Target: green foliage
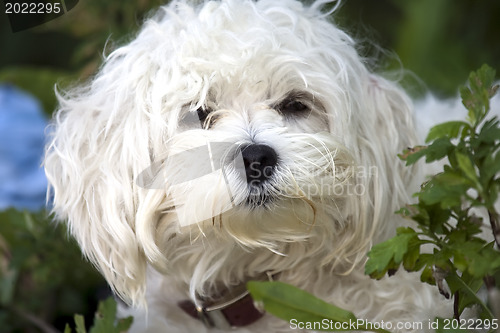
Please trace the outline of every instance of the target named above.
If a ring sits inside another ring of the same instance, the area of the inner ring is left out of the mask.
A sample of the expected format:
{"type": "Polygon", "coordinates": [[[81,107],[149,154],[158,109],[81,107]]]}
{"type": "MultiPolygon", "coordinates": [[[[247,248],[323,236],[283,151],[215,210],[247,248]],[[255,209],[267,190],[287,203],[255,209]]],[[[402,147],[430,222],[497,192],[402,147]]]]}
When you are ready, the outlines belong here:
{"type": "Polygon", "coordinates": [[[469,85],[461,88],[462,101],[468,112],[467,122],[456,121],[440,124],[431,129],[426,140],[428,145],[409,149],[399,156],[410,166],[425,157],[427,163],[447,158],[442,171],[428,180],[415,195],[418,199],[418,203],[405,206],[397,213],[416,222],[418,231],[412,228],[399,228],[395,237],[374,246],[368,255],[369,259],[365,267],[365,272],[374,278],[380,278],[402,266],[407,270],[421,272],[421,281],[437,285],[443,295],[450,296],[442,281],[446,281],[450,291],[455,297],[455,317],[459,317],[465,308],[475,305],[481,306],[481,317],[490,319],[494,317],[490,309],[476,294],[484,284],[490,289],[495,287],[492,282],[500,273],[500,254],[497,247],[500,242],[499,214],[494,205],[498,198],[500,186],[500,121],[494,117],[486,121],[490,109],[489,100],[498,91],[498,86],[493,86],[495,71],[485,65],[476,72],[470,74],[469,85]],[[494,240],[490,242],[485,240],[482,233],[490,226],[494,240]],[[420,251],[423,244],[429,244],[432,248],[432,254],[420,251]]]}
{"type": "MultiPolygon", "coordinates": [[[[359,324],[354,314],[350,312],[329,304],[302,290],[291,285],[277,281],[271,282],[262,282],[250,281],[246,286],[255,302],[263,307],[264,310],[284,320],[289,321],[296,320],[303,323],[310,322],[314,322],[318,323],[326,320],[329,324],[324,327],[319,328],[315,328],[315,331],[332,331],[332,327],[335,327],[334,323],[355,323],[356,330],[370,331],[365,325],[359,324]]],[[[334,331],[349,331],[350,325],[346,325],[347,329],[337,329],[334,331]]],[[[373,332],[388,332],[383,329],[378,329],[373,332]]]]}
{"type": "MultiPolygon", "coordinates": [[[[123,318],[123,319],[116,320],[116,315],[117,305],[115,301],[111,296],[107,299],[99,303],[98,311],[95,313],[94,324],[88,332],[91,333],[118,333],[123,332],[129,329],[132,323],[133,319],[132,317],[123,318]]],[[[74,316],[76,328],[76,333],[87,333],[83,316],[78,314],[74,316]]],[[[71,333],[72,331],[69,325],[66,325],[64,333],[71,333]]]]}
{"type": "Polygon", "coordinates": [[[3,332],[40,332],[41,327],[60,327],[75,312],[85,313],[94,311],[91,300],[98,289],[105,285],[104,281],[91,265],[83,260],[80,251],[75,243],[68,241],[67,232],[63,226],[52,223],[45,212],[32,214],[11,209],[0,213],[0,326],[3,332]]]}
{"type": "Polygon", "coordinates": [[[384,246],[377,246],[372,249],[371,256],[378,259],[367,262],[365,268],[368,272],[372,273],[372,277],[380,278],[384,276],[386,272],[395,269],[397,269],[401,262],[405,259],[404,263],[405,267],[411,268],[415,267],[419,247],[423,243],[418,239],[418,235],[412,228],[399,228],[396,236],[384,243],[384,246]],[[402,256],[407,253],[406,257],[402,256]]]}

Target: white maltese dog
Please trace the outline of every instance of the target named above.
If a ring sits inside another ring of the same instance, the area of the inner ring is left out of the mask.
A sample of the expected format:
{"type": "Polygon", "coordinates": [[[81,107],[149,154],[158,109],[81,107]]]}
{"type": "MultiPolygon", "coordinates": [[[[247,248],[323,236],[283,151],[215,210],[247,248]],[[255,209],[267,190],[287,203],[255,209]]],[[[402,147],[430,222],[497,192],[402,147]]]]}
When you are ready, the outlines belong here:
{"type": "Polygon", "coordinates": [[[296,332],[305,325],[284,321],[258,311],[244,289],[246,281],[274,279],[292,284],[374,323],[390,322],[393,331],[411,331],[410,323],[424,323],[413,331],[427,330],[429,318],[451,315],[452,305],[433,287],[420,283],[418,275],[402,272],[376,282],[363,274],[366,253],[372,245],[391,236],[403,219],[393,213],[409,201],[421,179],[415,168],[406,168],[396,155],[417,142],[410,99],[395,83],[369,71],[352,38],[330,22],[323,8],[324,0],[306,6],[295,0],[221,0],[194,6],[175,0],[146,22],[134,40],[109,54],[98,74],[88,84],[59,95],[60,107],[55,117],[53,137],[47,151],[45,165],[57,218],[65,220],[85,255],[95,264],[118,296],[131,306],[122,308],[122,315],[134,314],[133,332],[219,332],[234,329],[239,332],[296,332]]]}

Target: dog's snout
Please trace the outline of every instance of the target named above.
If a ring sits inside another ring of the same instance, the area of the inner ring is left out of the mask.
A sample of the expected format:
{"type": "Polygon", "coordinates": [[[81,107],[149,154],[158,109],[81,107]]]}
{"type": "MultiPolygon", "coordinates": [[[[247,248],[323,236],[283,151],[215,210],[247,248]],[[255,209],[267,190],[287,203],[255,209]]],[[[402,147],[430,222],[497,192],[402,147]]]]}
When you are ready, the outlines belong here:
{"type": "Polygon", "coordinates": [[[278,157],[274,149],[266,145],[258,144],[251,144],[242,149],[241,153],[243,158],[246,174],[248,184],[255,185],[259,185],[269,179],[272,175],[275,167],[278,161],[278,157]]]}

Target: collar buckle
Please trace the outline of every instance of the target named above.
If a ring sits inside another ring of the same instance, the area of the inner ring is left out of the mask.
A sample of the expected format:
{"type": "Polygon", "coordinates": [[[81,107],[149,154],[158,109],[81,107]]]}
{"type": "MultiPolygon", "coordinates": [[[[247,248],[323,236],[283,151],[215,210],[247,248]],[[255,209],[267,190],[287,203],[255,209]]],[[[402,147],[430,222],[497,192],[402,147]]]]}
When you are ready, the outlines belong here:
{"type": "MultiPolygon", "coordinates": [[[[207,328],[228,329],[241,327],[249,325],[255,322],[264,316],[264,312],[256,308],[250,294],[243,285],[243,292],[232,298],[218,303],[213,303],[207,306],[197,306],[190,300],[185,300],[177,304],[185,312],[192,317],[201,320],[207,328]]],[[[268,273],[266,273],[267,280],[272,280],[272,276],[268,273]]]]}

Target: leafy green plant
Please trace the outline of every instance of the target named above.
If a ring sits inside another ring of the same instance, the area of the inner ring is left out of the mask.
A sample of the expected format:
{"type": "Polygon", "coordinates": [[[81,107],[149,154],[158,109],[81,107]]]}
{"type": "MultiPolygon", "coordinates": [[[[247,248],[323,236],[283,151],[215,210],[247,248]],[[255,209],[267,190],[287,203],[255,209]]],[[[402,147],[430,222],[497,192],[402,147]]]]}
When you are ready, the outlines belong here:
{"type": "MultiPolygon", "coordinates": [[[[86,330],[84,318],[82,315],[75,315],[74,319],[76,327],[76,333],[117,333],[124,332],[130,328],[133,318],[129,317],[116,320],[117,305],[115,300],[111,297],[99,303],[98,311],[95,313],[94,324],[89,331],[86,330]]],[[[72,331],[68,323],[65,328],[64,333],[71,333],[72,331]]]]}
{"type": "Polygon", "coordinates": [[[46,212],[30,213],[10,209],[0,213],[0,327],[2,332],[22,333],[41,332],[56,332],[63,329],[65,324],[74,313],[94,313],[96,295],[106,283],[93,266],[84,260],[78,247],[74,241],[68,239],[67,231],[64,226],[52,223],[46,212]]]}
{"type": "MultiPolygon", "coordinates": [[[[73,241],[67,241],[67,232],[63,226],[51,223],[45,212],[31,213],[11,209],[0,213],[0,326],[3,332],[59,332],[57,322],[67,322],[67,318],[76,312],[93,312],[91,299],[95,297],[94,292],[104,284],[103,279],[90,264],[84,261],[79,249],[73,241]]],[[[116,320],[116,302],[111,297],[99,304],[94,320],[94,324],[88,333],[119,333],[127,330],[132,322],[132,317],[116,320]]],[[[74,315],[76,333],[87,333],[84,315],[74,315]]],[[[64,333],[71,333],[71,327],[66,324],[64,333]]]]}
{"type": "Polygon", "coordinates": [[[273,315],[289,322],[291,326],[306,323],[304,327],[298,327],[296,328],[320,331],[348,331],[357,330],[387,333],[388,331],[382,328],[377,328],[371,329],[364,320],[356,318],[353,313],[329,304],[302,290],[291,285],[277,281],[269,282],[264,282],[250,281],[247,285],[247,287],[257,305],[273,315]]]}
{"type": "Polygon", "coordinates": [[[454,317],[459,318],[465,308],[478,304],[481,309],[480,317],[491,319],[495,317],[491,309],[476,293],[484,286],[490,291],[494,290],[500,273],[500,254],[498,250],[500,239],[499,212],[494,208],[500,192],[500,121],[495,117],[487,119],[490,108],[490,98],[498,91],[498,86],[494,86],[495,71],[485,65],[477,71],[470,74],[469,85],[461,88],[462,101],[468,112],[467,121],[453,121],[437,125],[431,129],[426,139],[428,145],[408,149],[400,156],[409,166],[424,158],[427,163],[447,158],[442,171],[425,182],[415,195],[418,199],[417,203],[402,208],[398,213],[416,222],[416,228],[399,228],[395,237],[374,246],[368,255],[369,259],[365,267],[366,274],[374,278],[379,278],[398,269],[402,265],[408,271],[421,272],[421,281],[437,285],[441,293],[447,297],[454,294],[454,317]],[[421,252],[421,246],[428,243],[432,248],[432,253],[421,252]],[[489,227],[494,241],[486,241],[484,235],[489,227]],[[444,280],[448,284],[449,292],[445,285],[444,280]]]}

